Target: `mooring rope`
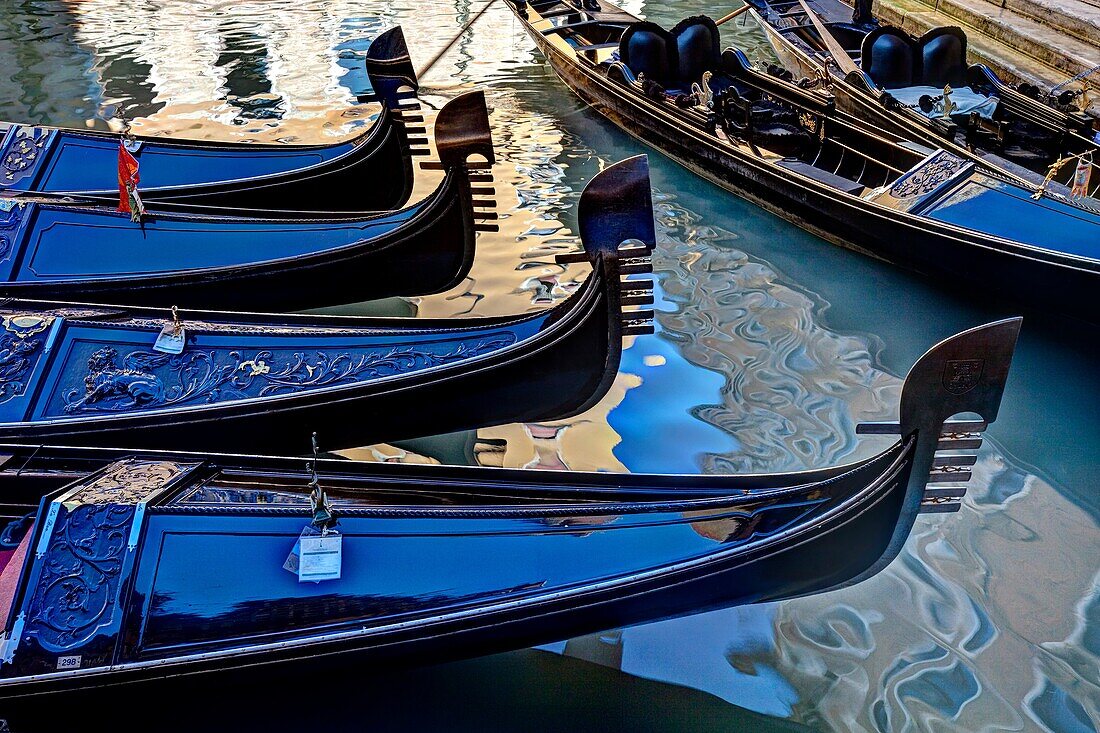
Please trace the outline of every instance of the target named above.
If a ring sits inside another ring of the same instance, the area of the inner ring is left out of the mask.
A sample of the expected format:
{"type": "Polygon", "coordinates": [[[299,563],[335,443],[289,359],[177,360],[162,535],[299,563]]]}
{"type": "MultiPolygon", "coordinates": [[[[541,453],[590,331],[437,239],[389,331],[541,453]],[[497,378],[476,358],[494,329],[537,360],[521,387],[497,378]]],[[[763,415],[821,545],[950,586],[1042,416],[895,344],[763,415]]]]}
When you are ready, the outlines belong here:
{"type": "Polygon", "coordinates": [[[459,32],[423,67],[417,71],[417,77],[422,78],[454,45],[484,14],[494,2],[496,0],[488,0],[477,14],[463,26],[459,32]]]}

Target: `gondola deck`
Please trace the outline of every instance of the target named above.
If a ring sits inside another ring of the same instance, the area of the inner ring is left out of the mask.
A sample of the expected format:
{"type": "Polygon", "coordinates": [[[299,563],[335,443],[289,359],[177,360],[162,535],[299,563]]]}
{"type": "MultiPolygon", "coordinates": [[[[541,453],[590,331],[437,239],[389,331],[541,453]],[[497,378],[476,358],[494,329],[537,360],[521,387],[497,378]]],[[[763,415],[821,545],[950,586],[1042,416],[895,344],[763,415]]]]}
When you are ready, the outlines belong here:
{"type": "Polygon", "coordinates": [[[980,431],[996,417],[1020,322],[1016,318],[964,332],[932,348],[911,370],[902,392],[900,422],[872,429],[901,436],[875,457],[844,466],[789,474],[738,476],[651,476],[316,461],[312,470],[299,459],[8,446],[0,477],[13,517],[34,506],[33,523],[0,576],[0,600],[11,609],[0,640],[0,698],[219,671],[246,670],[271,663],[340,665],[396,657],[407,663],[505,649],[711,608],[780,599],[847,585],[871,576],[897,556],[918,512],[956,508],[965,488],[967,458],[954,450],[976,442],[957,430],[980,431]],[[318,508],[324,509],[322,525],[340,534],[324,546],[340,557],[302,571],[286,558],[318,508]],[[983,422],[944,423],[959,412],[976,412],[983,422]]]}
{"type": "MultiPolygon", "coordinates": [[[[510,1],[511,5],[559,77],[591,107],[631,134],[662,151],[691,170],[833,242],[929,274],[968,282],[1001,298],[1010,297],[1093,321],[1100,319],[1093,294],[1100,277],[1100,215],[1052,196],[1034,202],[1030,189],[948,152],[860,123],[836,111],[832,97],[756,71],[740,51],[728,50],[715,59],[713,51],[692,62],[710,75],[707,92],[714,94],[714,110],[690,96],[695,78],[676,76],[659,64],[652,71],[670,78],[637,78],[615,47],[627,26],[652,34],[670,49],[678,40],[652,24],[630,25],[621,11],[612,24],[594,20],[578,3],[510,1]],[[1023,215],[1030,224],[1014,230],[1023,215]]],[[[675,30],[686,34],[714,24],[706,18],[691,18],[675,30]]],[[[713,48],[717,48],[717,28],[713,28],[713,48]]],[[[603,13],[615,7],[601,1],[603,13]]]]}

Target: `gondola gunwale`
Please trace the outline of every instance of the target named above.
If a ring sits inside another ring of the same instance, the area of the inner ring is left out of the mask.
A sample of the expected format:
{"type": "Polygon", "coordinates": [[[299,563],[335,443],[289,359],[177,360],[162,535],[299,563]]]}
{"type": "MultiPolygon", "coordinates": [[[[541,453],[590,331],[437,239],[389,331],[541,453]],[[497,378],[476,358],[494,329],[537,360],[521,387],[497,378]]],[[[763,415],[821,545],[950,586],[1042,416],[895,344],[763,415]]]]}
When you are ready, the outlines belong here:
{"type": "MultiPolygon", "coordinates": [[[[829,221],[856,221],[855,217],[871,218],[880,225],[935,243],[936,248],[959,247],[970,252],[968,260],[978,259],[1017,274],[1036,263],[1050,269],[1045,277],[1074,283],[1070,290],[1073,298],[1083,298],[1084,280],[1100,275],[1100,260],[1011,240],[991,234],[883,207],[776,165],[706,133],[695,124],[685,125],[678,107],[649,100],[640,93],[607,77],[593,60],[584,53],[560,47],[535,26],[540,22],[530,4],[526,4],[526,16],[517,6],[517,0],[507,2],[563,84],[596,111],[632,137],[698,175],[832,243],[933,276],[944,273],[944,265],[915,255],[901,257],[875,241],[855,241],[793,214],[773,197],[756,192],[750,187],[712,171],[716,166],[739,179],[756,181],[771,179],[763,187],[829,221]],[[571,81],[562,76],[570,69],[580,78],[571,81]],[[632,129],[633,124],[648,132],[655,140],[632,129]],[[676,140],[677,153],[669,149],[670,140],[676,140]],[[785,190],[792,187],[801,194],[797,197],[785,190]],[[715,155],[723,156],[731,162],[716,160],[715,155]],[[828,208],[813,202],[828,202],[828,208]],[[710,156],[699,153],[702,147],[710,156]]],[[[885,140],[892,136],[887,131],[865,125],[853,125],[860,133],[885,140]]],[[[794,98],[809,96],[806,91],[767,76],[767,85],[785,85],[794,98]]],[[[987,168],[978,172],[996,179],[998,171],[987,168]]],[[[1085,311],[1073,310],[1077,317],[1097,318],[1085,311]]],[[[743,60],[747,72],[763,77],[743,60]]]]}
{"type": "MultiPolygon", "coordinates": [[[[374,244],[367,251],[380,253],[391,247],[399,246],[409,229],[418,229],[424,222],[441,218],[443,211],[453,205],[454,193],[460,186],[459,179],[466,175],[464,171],[451,168],[445,175],[443,180],[424,198],[417,202],[390,212],[362,212],[351,218],[314,216],[315,212],[304,212],[307,216],[293,219],[294,224],[340,224],[382,222],[392,219],[400,221],[395,227],[379,235],[323,250],[277,258],[251,261],[247,263],[162,271],[137,271],[123,275],[97,276],[91,280],[110,284],[139,278],[155,287],[160,281],[168,281],[182,277],[213,276],[232,270],[235,277],[243,269],[260,271],[316,259],[328,260],[336,255],[363,251],[366,244],[374,244]],[[383,241],[392,238],[396,241],[383,241]]],[[[221,213],[148,212],[142,219],[146,221],[171,223],[176,222],[284,224],[287,220],[275,217],[233,215],[228,212],[235,210],[218,207],[210,209],[221,213]]],[[[24,201],[78,212],[87,211],[115,218],[130,223],[130,214],[109,210],[93,202],[69,201],[49,201],[36,197],[24,201]]],[[[84,276],[61,279],[0,283],[0,291],[19,288],[40,289],[44,286],[86,284],[90,278],[84,276]]]]}
{"type": "MultiPolygon", "coordinates": [[[[250,666],[247,661],[206,669],[191,671],[187,668],[213,660],[237,662],[263,656],[265,662],[287,662],[326,655],[325,647],[354,639],[369,639],[399,631],[408,631],[452,625],[467,618],[478,617],[482,629],[507,620],[507,615],[521,609],[542,608],[532,619],[557,612],[555,608],[576,598],[587,599],[590,604],[612,601],[604,596],[614,591],[616,599],[622,599],[622,589],[641,585],[640,593],[645,592],[645,584],[662,581],[672,575],[678,584],[689,578],[696,580],[724,571],[712,567],[742,555],[753,554],[774,543],[772,534],[744,544],[659,567],[615,577],[564,587],[549,594],[533,592],[526,596],[488,603],[460,605],[443,612],[365,627],[335,631],[302,637],[152,659],[117,663],[107,667],[62,671],[0,679],[0,698],[7,688],[27,683],[61,681],[72,677],[93,681],[100,675],[116,676],[152,669],[178,668],[180,674],[200,674],[250,666]],[[271,652],[291,651],[283,658],[271,658],[271,652]]],[[[893,453],[897,454],[884,470],[823,513],[818,521],[799,525],[783,532],[797,540],[821,531],[820,526],[835,518],[840,520],[834,529],[854,520],[886,497],[880,488],[911,466],[908,461],[915,438],[896,442],[879,454],[860,463],[851,474],[893,453]],[[860,504],[864,509],[854,515],[844,510],[860,504]]],[[[330,652],[337,654],[353,654],[364,649],[344,648],[330,652]]],[[[744,501],[745,496],[728,497],[729,502],[744,501]]],[[[698,502],[721,501],[727,497],[713,497],[698,502]]],[[[829,481],[841,481],[850,474],[840,474],[829,481]]],[[[696,518],[683,517],[680,523],[691,523],[696,518]]],[[[589,507],[582,506],[578,514],[586,513],[589,507]]],[[[799,542],[779,551],[795,549],[799,542]]],[[[37,526],[35,541],[43,528],[37,526]]],[[[609,527],[629,531],[630,527],[609,527]]],[[[156,506],[146,511],[156,514],[156,506]]],[[[142,543],[147,529],[142,529],[142,543]]]]}
{"type": "MultiPolygon", "coordinates": [[[[457,326],[458,320],[450,318],[448,330],[457,335],[466,331],[473,332],[545,318],[549,327],[527,338],[496,350],[461,361],[407,373],[378,377],[366,383],[356,382],[329,385],[299,392],[238,399],[209,404],[196,404],[158,408],[134,413],[99,413],[81,416],[45,418],[31,422],[0,422],[0,432],[22,425],[62,425],[160,422],[167,415],[202,413],[210,416],[199,422],[222,419],[222,413],[253,412],[244,408],[260,405],[273,405],[275,409],[293,409],[286,406],[302,402],[308,403],[335,393],[365,391],[377,385],[397,390],[404,388],[406,382],[419,382],[430,376],[440,375],[438,382],[500,366],[497,361],[509,361],[515,351],[525,358],[552,346],[563,337],[583,327],[593,312],[599,310],[604,275],[595,270],[585,281],[580,292],[571,294],[568,298],[546,310],[500,320],[492,319],[485,325],[457,326]]],[[[171,314],[161,312],[168,317],[159,319],[166,323],[171,323],[171,314]]],[[[68,323],[79,325],[81,318],[71,318],[68,323]]],[[[202,329],[192,327],[195,333],[203,333],[202,329]]],[[[124,325],[108,321],[112,327],[124,325]]],[[[155,336],[155,329],[149,329],[150,336],[155,336]]],[[[52,304],[68,307],[76,304],[52,304]]],[[[126,308],[107,306],[119,310],[126,308]]],[[[355,399],[357,395],[343,398],[355,399]]]]}

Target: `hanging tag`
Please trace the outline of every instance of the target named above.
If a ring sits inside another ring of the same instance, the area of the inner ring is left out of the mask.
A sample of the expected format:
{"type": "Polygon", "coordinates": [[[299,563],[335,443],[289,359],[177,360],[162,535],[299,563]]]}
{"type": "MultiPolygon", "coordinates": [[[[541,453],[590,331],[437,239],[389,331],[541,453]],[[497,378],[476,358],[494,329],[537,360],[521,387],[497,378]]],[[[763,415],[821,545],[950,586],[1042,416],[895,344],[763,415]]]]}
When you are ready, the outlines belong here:
{"type": "Polygon", "coordinates": [[[167,324],[161,331],[156,340],[153,346],[154,351],[175,355],[181,354],[184,350],[186,335],[184,328],[174,328],[172,324],[167,324]]]}
{"type": "Polygon", "coordinates": [[[312,525],[307,525],[302,531],[282,567],[286,570],[296,575],[299,573],[301,550],[301,538],[308,536],[320,536],[320,531],[312,525]]]}
{"type": "Polygon", "coordinates": [[[342,535],[331,530],[324,534],[305,536],[299,538],[300,553],[298,571],[299,582],[317,582],[341,578],[342,556],[342,535]]]}
{"type": "Polygon", "coordinates": [[[153,346],[153,350],[163,353],[175,355],[181,354],[184,350],[186,339],[186,332],[179,318],[177,306],[172,306],[172,312],[173,320],[162,328],[153,346]]]}

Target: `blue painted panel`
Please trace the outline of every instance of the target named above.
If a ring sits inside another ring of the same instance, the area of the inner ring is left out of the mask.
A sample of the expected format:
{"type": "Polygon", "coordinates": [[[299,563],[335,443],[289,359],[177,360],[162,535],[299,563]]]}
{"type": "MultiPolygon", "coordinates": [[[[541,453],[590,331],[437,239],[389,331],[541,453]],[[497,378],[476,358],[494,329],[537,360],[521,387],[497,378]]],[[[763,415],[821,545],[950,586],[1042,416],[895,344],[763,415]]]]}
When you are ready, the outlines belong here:
{"type": "Polygon", "coordinates": [[[537,332],[546,318],[540,317],[510,327],[414,335],[280,335],[261,328],[246,337],[238,333],[190,334],[184,354],[168,355],[151,350],[161,324],[153,324],[142,330],[70,326],[65,333],[34,417],[82,417],[201,405],[251,398],[276,396],[370,381],[452,364],[498,351],[537,332]]]}
{"type": "MultiPolygon", "coordinates": [[[[355,147],[350,143],[304,150],[272,150],[272,146],[266,145],[256,150],[190,148],[144,141],[137,154],[140,166],[140,189],[206,183],[279,173],[315,165],[347,153],[355,147]]],[[[118,186],[118,139],[82,135],[66,132],[61,135],[50,157],[48,166],[36,188],[42,191],[116,190],[118,186]]]]}
{"type": "Polygon", "coordinates": [[[1025,189],[994,179],[980,177],[968,182],[925,213],[928,217],[938,221],[957,225],[1050,250],[1097,259],[1100,258],[1100,216],[1093,214],[1046,197],[1036,202],[1025,189]]]}
{"type": "Polygon", "coordinates": [[[31,228],[25,233],[26,251],[16,276],[19,281],[102,278],[124,275],[171,273],[183,270],[240,265],[312,253],[348,245],[385,234],[417,214],[419,207],[368,220],[324,223],[256,222],[194,218],[161,218],[152,213],[140,223],[131,222],[129,216],[109,210],[39,206],[31,228]]]}
{"type": "Polygon", "coordinates": [[[546,593],[579,584],[626,575],[709,554],[723,546],[731,547],[780,531],[826,503],[822,500],[764,506],[749,506],[714,517],[655,514],[638,516],[541,519],[342,519],[343,549],[342,579],[313,584],[300,582],[282,566],[306,520],[302,518],[225,518],[152,516],[144,548],[138,592],[146,593],[145,582],[152,584],[143,642],[145,648],[275,633],[302,634],[316,627],[344,623],[382,622],[399,616],[427,614],[461,606],[546,593]],[[202,530],[187,525],[202,522],[202,530]]]}

